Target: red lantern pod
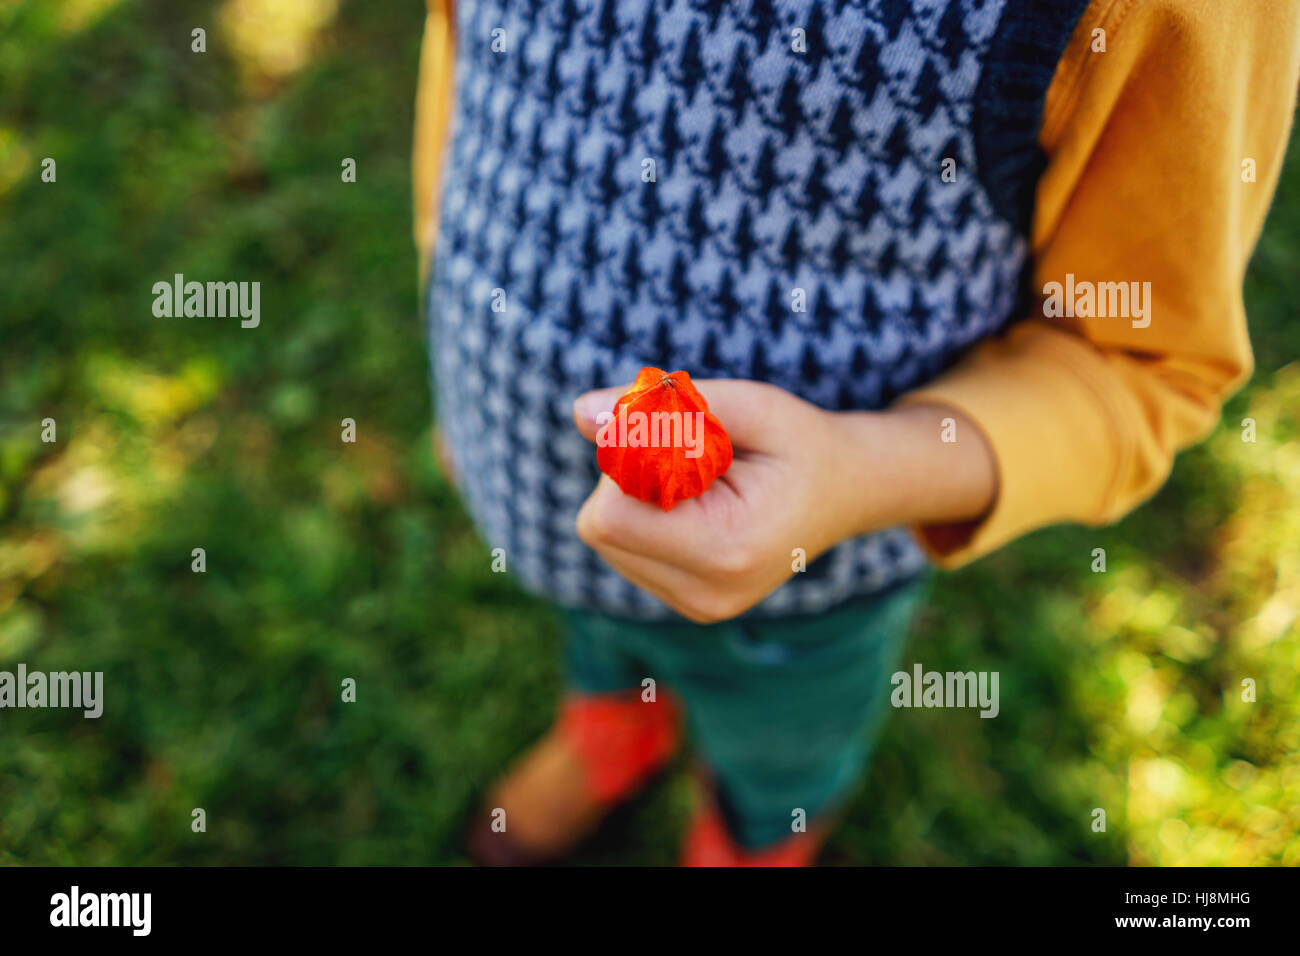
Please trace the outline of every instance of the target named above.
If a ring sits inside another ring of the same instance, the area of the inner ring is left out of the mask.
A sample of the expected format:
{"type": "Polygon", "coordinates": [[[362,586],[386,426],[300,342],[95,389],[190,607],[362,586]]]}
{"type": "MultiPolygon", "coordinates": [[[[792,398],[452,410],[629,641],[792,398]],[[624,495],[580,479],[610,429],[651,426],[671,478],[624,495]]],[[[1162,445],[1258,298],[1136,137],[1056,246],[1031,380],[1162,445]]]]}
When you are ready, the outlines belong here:
{"type": "Polygon", "coordinates": [[[623,492],[670,511],[678,501],[701,495],[732,464],[733,448],[727,433],[685,371],[668,373],[653,367],[643,367],[630,390],[620,397],[613,410],[614,418],[597,433],[597,463],[601,471],[615,481],[623,492]]]}

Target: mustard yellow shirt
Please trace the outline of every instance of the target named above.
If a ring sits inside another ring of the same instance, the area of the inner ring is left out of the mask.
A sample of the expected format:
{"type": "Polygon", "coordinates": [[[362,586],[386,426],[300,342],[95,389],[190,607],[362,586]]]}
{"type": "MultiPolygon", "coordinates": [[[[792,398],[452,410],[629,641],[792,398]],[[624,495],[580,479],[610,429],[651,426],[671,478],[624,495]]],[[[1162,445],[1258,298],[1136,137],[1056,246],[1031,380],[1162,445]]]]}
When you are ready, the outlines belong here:
{"type": "MultiPolygon", "coordinates": [[[[1038,186],[1031,234],[1035,289],[1053,283],[1150,282],[1146,325],[1118,318],[1046,316],[1041,309],[970,350],[954,367],[898,402],[929,402],[957,408],[980,428],[995,453],[999,474],[999,495],[988,513],[973,522],[913,529],[918,541],[939,567],[956,568],[1040,526],[1069,521],[1097,526],[1114,521],[1146,499],[1165,481],[1176,452],[1202,438],[1216,425],[1223,401],[1244,383],[1254,369],[1242,297],[1243,277],[1279,177],[1300,81],[1300,3],[1295,0],[1092,0],[1080,19],[1048,89],[1039,140],[1049,160],[1038,186]]],[[[414,151],[415,231],[423,271],[434,239],[433,203],[453,97],[454,36],[449,0],[428,0],[418,93],[414,151]]]]}

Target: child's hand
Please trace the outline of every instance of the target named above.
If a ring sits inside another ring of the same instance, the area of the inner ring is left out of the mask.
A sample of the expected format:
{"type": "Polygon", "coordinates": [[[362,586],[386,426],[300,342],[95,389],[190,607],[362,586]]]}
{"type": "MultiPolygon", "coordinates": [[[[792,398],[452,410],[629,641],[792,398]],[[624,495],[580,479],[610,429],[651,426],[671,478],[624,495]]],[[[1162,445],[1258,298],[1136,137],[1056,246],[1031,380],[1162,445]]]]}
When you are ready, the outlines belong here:
{"type": "MultiPolygon", "coordinates": [[[[915,407],[880,413],[832,413],[772,385],[741,380],[705,380],[695,382],[732,439],[736,454],[730,469],[700,497],[680,502],[669,512],[622,493],[614,482],[604,475],[578,515],[577,534],[617,571],[688,618],[703,624],[738,616],[766,597],[792,574],[798,548],[809,562],[841,540],[897,524],[955,521],[974,517],[987,508],[994,495],[996,474],[993,456],[976,428],[951,409],[915,407]],[[959,432],[971,440],[942,444],[940,420],[957,418],[959,432]]],[[[588,392],[575,402],[574,421],[587,439],[596,441],[598,414],[610,412],[626,387],[588,392]]]]}

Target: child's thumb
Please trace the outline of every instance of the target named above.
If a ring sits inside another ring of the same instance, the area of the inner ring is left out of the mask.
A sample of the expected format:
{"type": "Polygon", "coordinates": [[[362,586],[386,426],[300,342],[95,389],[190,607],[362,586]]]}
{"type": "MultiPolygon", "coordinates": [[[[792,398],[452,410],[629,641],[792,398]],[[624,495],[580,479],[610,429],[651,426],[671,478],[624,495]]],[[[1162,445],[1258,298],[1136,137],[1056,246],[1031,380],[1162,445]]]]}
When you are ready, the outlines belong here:
{"type": "Polygon", "coordinates": [[[608,420],[612,413],[618,398],[630,389],[630,385],[620,387],[599,389],[587,392],[579,396],[573,406],[573,417],[578,430],[590,441],[594,442],[603,422],[608,420]],[[598,420],[604,412],[605,418],[598,420]]]}

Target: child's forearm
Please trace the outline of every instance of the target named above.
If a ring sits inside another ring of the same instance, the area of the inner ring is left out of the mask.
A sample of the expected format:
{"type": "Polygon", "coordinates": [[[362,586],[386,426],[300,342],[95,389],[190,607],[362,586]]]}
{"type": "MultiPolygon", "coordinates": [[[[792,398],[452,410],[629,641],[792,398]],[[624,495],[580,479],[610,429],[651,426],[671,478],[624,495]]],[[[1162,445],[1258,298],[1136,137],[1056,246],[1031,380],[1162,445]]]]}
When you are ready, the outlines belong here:
{"type": "Polygon", "coordinates": [[[858,534],[896,525],[947,524],[977,519],[992,506],[998,491],[997,463],[992,450],[977,426],[957,410],[943,406],[917,404],[879,412],[845,412],[834,415],[844,451],[843,467],[838,469],[845,501],[852,502],[852,533],[858,534]]]}
{"type": "Polygon", "coordinates": [[[979,522],[915,527],[931,562],[944,569],[958,568],[1035,529],[1065,521],[1095,527],[1115,521],[1149,498],[1166,479],[1176,452],[1205,436],[1220,419],[1222,403],[1247,380],[1253,365],[1242,298],[1242,278],[1280,175],[1300,77],[1300,7],[1293,3],[1263,8],[1246,0],[1163,0],[1149,3],[1113,3],[1083,30],[1105,29],[1110,47],[1104,55],[1087,53],[1062,63],[1044,108],[1040,137],[1048,161],[1035,193],[1032,293],[1034,306],[1000,335],[978,342],[937,377],[909,392],[903,401],[961,408],[980,429],[997,455],[999,492],[987,515],[979,522]],[[1076,308],[1074,294],[1064,317],[1041,301],[1052,284],[1075,285],[1091,291],[1102,283],[1144,290],[1141,311],[1076,308]]]}

